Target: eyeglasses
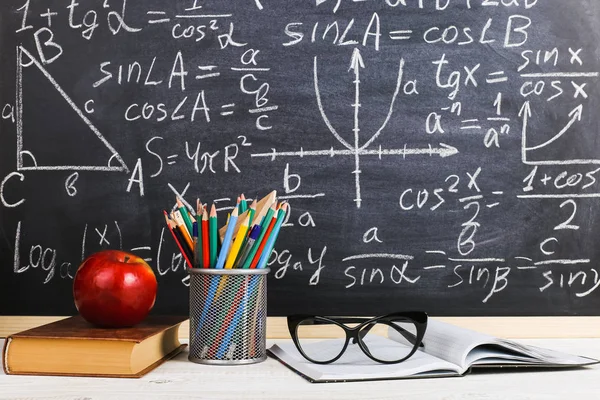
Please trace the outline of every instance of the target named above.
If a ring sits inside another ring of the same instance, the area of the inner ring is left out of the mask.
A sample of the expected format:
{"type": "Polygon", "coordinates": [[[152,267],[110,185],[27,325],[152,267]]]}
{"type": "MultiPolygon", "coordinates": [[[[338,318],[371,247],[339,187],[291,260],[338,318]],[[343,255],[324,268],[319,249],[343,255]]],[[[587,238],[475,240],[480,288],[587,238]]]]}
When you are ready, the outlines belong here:
{"type": "Polygon", "coordinates": [[[426,312],[398,312],[374,318],[340,318],[304,315],[294,315],[287,318],[288,326],[291,336],[296,347],[303,357],[311,362],[319,364],[326,364],[334,362],[343,355],[351,341],[358,346],[368,357],[377,362],[389,364],[399,363],[411,357],[419,347],[423,347],[422,340],[426,330],[428,318],[426,312]],[[327,338],[316,343],[313,338],[327,338]]]}

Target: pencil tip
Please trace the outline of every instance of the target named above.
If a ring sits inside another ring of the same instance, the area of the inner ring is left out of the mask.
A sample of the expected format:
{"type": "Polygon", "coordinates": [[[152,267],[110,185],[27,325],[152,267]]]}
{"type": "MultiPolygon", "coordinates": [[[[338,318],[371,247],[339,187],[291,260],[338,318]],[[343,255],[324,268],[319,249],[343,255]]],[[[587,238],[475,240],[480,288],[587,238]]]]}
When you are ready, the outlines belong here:
{"type": "Polygon", "coordinates": [[[183,204],[180,198],[178,197],[176,197],[176,202],[178,207],[180,208],[184,205],[183,204]]]}
{"type": "Polygon", "coordinates": [[[211,207],[210,214],[211,217],[215,216],[215,218],[217,214],[216,213],[216,208],[214,202],[211,207]]]}
{"type": "Polygon", "coordinates": [[[238,212],[238,208],[236,207],[231,214],[231,217],[235,217],[233,216],[237,217],[239,213],[238,212]]]}

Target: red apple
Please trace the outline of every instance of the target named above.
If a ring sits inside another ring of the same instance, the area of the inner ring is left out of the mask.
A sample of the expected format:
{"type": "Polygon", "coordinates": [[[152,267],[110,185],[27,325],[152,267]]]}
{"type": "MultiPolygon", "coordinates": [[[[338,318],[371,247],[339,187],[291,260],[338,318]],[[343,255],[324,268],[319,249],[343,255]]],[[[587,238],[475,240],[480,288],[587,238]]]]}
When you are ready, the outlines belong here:
{"type": "Polygon", "coordinates": [[[154,272],[142,258],[129,253],[117,250],[104,250],[96,253],[88,257],[81,265],[75,275],[73,286],[73,294],[76,307],[82,317],[92,324],[104,327],[128,327],[136,325],[146,317],[154,305],[157,291],[157,282],[154,272]]]}

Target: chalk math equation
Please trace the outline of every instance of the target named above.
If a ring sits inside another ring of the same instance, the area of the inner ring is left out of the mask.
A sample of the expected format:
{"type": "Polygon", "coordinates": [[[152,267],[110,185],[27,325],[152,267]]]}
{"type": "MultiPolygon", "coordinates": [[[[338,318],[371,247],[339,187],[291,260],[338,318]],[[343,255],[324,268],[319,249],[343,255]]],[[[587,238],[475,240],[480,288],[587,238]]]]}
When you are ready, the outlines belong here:
{"type": "MultiPolygon", "coordinates": [[[[274,250],[269,263],[277,282],[311,286],[328,285],[349,292],[382,286],[391,291],[407,288],[449,292],[468,289],[482,305],[508,294],[514,281],[533,298],[553,293],[579,298],[597,296],[600,279],[597,254],[582,237],[592,235],[600,194],[600,118],[597,112],[600,96],[600,30],[586,19],[580,25],[556,19],[555,0],[312,0],[293,5],[280,1],[244,1],[180,0],[169,2],[130,0],[61,0],[51,1],[21,0],[2,7],[3,18],[12,21],[2,48],[2,110],[0,192],[3,239],[12,251],[12,273],[45,284],[73,277],[78,263],[93,251],[111,247],[140,253],[162,277],[176,273],[187,286],[184,262],[162,228],[140,236],[131,231],[136,222],[115,214],[84,211],[88,218],[73,221],[68,239],[53,241],[35,230],[36,221],[23,212],[40,197],[27,182],[42,180],[69,206],[93,195],[90,187],[104,181],[122,202],[153,205],[140,207],[160,221],[161,198],[182,198],[193,214],[192,198],[215,203],[223,216],[235,206],[235,199],[226,196],[245,190],[244,181],[263,179],[261,190],[275,189],[291,209],[281,235],[290,237],[274,250]],[[40,121],[56,107],[56,128],[40,121]],[[392,235],[389,227],[402,226],[400,235],[392,235]],[[515,226],[528,226],[528,235],[515,226]]],[[[600,11],[584,1],[580,9],[600,11]]]]}

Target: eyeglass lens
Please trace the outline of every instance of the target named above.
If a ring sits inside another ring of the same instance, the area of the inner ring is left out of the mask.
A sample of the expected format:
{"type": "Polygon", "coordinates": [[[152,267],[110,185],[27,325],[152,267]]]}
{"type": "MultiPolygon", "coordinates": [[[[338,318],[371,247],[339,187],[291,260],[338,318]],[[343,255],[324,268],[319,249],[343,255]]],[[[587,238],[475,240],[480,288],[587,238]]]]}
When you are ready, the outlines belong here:
{"type": "Polygon", "coordinates": [[[417,331],[415,324],[404,319],[398,319],[393,321],[384,321],[366,325],[359,333],[363,344],[372,357],[380,361],[389,362],[394,362],[402,360],[410,354],[415,346],[417,331]]]}
{"type": "MultiPolygon", "coordinates": [[[[365,325],[359,332],[363,348],[376,360],[386,362],[395,362],[405,359],[417,345],[416,341],[417,329],[413,322],[402,318],[390,319],[365,325]]],[[[304,319],[298,324],[296,333],[299,345],[306,357],[313,361],[320,362],[329,362],[335,359],[343,352],[346,339],[346,332],[340,325],[317,318],[304,319]]],[[[345,324],[349,327],[353,327],[359,324],[345,324]]],[[[350,346],[358,344],[351,342],[350,346]]]]}
{"type": "Polygon", "coordinates": [[[343,328],[333,323],[330,323],[324,320],[310,318],[302,321],[297,327],[297,334],[299,345],[306,356],[313,361],[320,362],[328,362],[336,358],[342,353],[346,339],[346,334],[343,328]]]}

